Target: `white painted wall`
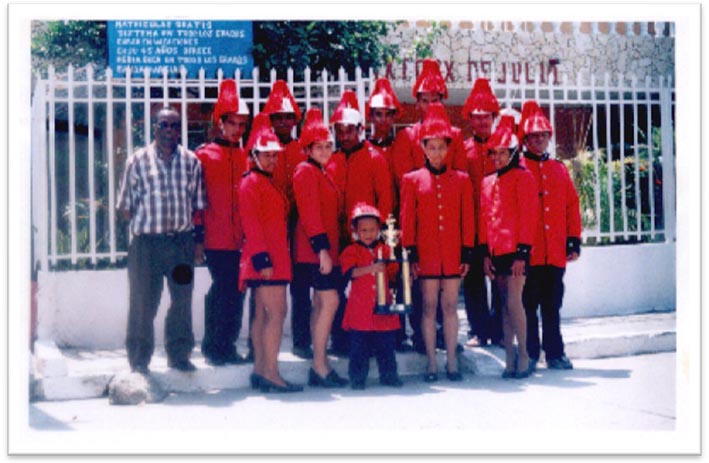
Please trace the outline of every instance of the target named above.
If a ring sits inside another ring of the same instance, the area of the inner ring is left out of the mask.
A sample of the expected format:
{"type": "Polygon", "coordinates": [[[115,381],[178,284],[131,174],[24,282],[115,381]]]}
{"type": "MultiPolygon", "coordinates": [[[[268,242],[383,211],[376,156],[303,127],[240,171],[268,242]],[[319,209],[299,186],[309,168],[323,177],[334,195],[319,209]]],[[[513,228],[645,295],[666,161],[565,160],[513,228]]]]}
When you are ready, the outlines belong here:
{"type": "MultiPolygon", "coordinates": [[[[646,244],[602,247],[583,247],[580,260],[568,266],[565,278],[566,288],[562,317],[569,318],[609,315],[623,315],[642,312],[675,310],[676,282],[675,244],[646,244]]],[[[92,348],[121,348],[124,343],[128,305],[127,270],[107,271],[45,272],[39,273],[38,312],[38,337],[53,340],[59,345],[92,348]]],[[[211,282],[206,268],[197,268],[193,301],[193,328],[198,345],[204,331],[204,296],[211,282]]],[[[161,345],[163,341],[164,320],[169,300],[166,288],[155,323],[156,344],[161,345]]],[[[289,314],[285,326],[285,334],[289,336],[290,320],[289,314]]],[[[241,338],[245,337],[247,324],[244,319],[241,338]]]]}

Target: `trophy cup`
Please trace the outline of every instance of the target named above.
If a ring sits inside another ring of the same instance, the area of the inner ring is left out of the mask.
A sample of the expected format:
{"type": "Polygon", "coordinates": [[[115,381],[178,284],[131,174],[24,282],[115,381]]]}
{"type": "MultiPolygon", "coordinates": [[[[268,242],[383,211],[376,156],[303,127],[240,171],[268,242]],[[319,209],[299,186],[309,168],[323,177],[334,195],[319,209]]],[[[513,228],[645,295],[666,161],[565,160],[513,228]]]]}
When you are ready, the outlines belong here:
{"type": "Polygon", "coordinates": [[[386,280],[386,272],[377,272],[376,278],[377,300],[374,313],[379,315],[406,314],[412,312],[410,270],[410,263],[408,259],[408,251],[403,247],[401,260],[396,258],[395,249],[399,242],[400,230],[395,229],[396,220],[391,213],[385,222],[387,226],[382,233],[385,239],[385,245],[389,247],[390,251],[388,259],[384,259],[380,248],[377,258],[377,262],[382,262],[387,263],[398,262],[401,264],[402,296],[402,302],[397,303],[397,291],[393,288],[389,288],[389,292],[391,297],[391,303],[387,303],[386,280]]]}

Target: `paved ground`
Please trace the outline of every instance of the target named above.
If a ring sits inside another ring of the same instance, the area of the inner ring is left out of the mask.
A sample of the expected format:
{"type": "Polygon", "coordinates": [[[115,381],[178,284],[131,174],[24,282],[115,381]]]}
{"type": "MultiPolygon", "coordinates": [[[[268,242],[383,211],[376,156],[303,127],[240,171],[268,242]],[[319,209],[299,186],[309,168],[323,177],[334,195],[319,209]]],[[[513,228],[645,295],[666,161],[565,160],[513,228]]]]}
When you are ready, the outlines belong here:
{"type": "Polygon", "coordinates": [[[425,384],[418,376],[406,377],[404,388],[396,390],[382,387],[370,380],[370,386],[366,391],[306,389],[303,393],[284,395],[266,395],[243,389],[214,391],[210,393],[173,393],[163,403],[128,407],[110,406],[107,398],[29,403],[29,430],[26,439],[63,448],[72,445],[90,445],[101,442],[105,431],[111,438],[94,451],[116,452],[157,450],[152,441],[144,440],[156,432],[164,432],[171,446],[158,444],[157,451],[202,452],[212,449],[224,452],[268,452],[327,451],[336,452],[437,452],[506,452],[553,451],[598,452],[610,443],[581,439],[586,434],[611,431],[674,431],[676,424],[675,381],[675,353],[656,354],[616,358],[575,360],[575,370],[553,371],[542,368],[529,380],[503,380],[493,375],[467,375],[461,384],[442,380],[433,385],[425,384]],[[191,436],[232,436],[206,447],[191,436]],[[377,437],[372,442],[346,438],[351,431],[377,437]],[[263,435],[285,436],[280,445],[263,442],[263,435]],[[513,447],[504,446],[507,431],[521,441],[513,447]],[[466,436],[448,444],[445,436],[466,436]],[[314,439],[312,430],[328,439],[314,439]],[[559,440],[557,436],[568,436],[572,439],[559,440]],[[530,436],[548,436],[542,440],[530,436]]]}

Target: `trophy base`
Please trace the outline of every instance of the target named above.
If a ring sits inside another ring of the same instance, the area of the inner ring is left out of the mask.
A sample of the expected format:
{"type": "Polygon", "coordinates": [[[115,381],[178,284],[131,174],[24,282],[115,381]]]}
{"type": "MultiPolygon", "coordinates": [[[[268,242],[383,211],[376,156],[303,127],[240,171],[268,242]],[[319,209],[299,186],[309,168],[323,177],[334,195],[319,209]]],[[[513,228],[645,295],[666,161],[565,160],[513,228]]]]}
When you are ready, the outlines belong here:
{"type": "Polygon", "coordinates": [[[374,310],[374,314],[381,315],[395,315],[408,314],[412,312],[412,305],[401,304],[381,305],[376,305],[374,310]]]}

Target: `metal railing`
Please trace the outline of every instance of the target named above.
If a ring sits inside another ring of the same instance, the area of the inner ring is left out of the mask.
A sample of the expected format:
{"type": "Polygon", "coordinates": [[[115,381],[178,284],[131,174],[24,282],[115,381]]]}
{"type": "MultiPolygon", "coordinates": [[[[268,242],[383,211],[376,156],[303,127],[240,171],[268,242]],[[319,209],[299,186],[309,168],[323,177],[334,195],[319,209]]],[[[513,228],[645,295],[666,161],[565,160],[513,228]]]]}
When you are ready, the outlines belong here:
{"type": "MultiPolygon", "coordinates": [[[[97,77],[91,66],[80,69],[69,68],[61,75],[49,68],[48,78],[37,80],[32,108],[32,210],[35,263],[43,269],[114,264],[127,253],[127,228],[117,221],[115,206],[118,187],[126,156],[151,140],[151,116],[156,109],[168,104],[178,108],[182,116],[182,142],[186,147],[204,141],[204,134],[190,129],[189,111],[197,105],[214,105],[223,73],[219,72],[216,79],[207,79],[201,71],[197,79],[188,79],[184,70],[177,79],[164,74],[161,78],[150,77],[150,72],[135,80],[128,71],[125,77],[114,78],[110,68],[97,77]]],[[[581,108],[590,113],[586,130],[588,134],[577,157],[577,181],[593,188],[582,200],[585,243],[610,243],[674,239],[674,88],[669,77],[641,82],[623,77],[580,75],[571,83],[565,75],[560,79],[534,79],[534,84],[497,81],[493,71],[490,81],[502,107],[520,108],[525,99],[535,98],[548,111],[553,124],[557,111],[566,108],[581,108]]],[[[352,80],[342,68],[335,76],[324,72],[315,78],[307,68],[302,80],[295,81],[293,71],[289,70],[285,79],[301,108],[320,107],[327,121],[345,89],[355,90],[362,110],[375,79],[372,70],[366,76],[358,68],[352,80]]],[[[239,71],[233,76],[253,115],[259,112],[277,75],[273,70],[264,81],[256,67],[250,80],[242,79],[239,71]]]]}

